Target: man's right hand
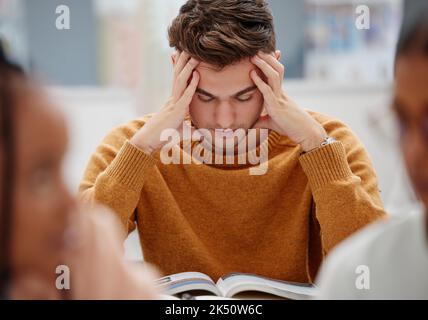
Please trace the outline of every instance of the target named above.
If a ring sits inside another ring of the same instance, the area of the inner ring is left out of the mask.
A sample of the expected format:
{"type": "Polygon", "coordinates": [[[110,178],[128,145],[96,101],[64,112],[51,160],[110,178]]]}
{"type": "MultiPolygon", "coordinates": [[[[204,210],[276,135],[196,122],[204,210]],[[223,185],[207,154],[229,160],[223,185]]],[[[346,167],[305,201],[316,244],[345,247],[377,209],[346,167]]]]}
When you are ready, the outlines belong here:
{"type": "Polygon", "coordinates": [[[189,106],[192,100],[198,85],[200,77],[195,68],[199,65],[199,61],[191,57],[188,53],[184,51],[176,55],[176,62],[174,68],[173,91],[171,96],[163,108],[148,121],[145,124],[129,141],[149,155],[160,148],[166,143],[159,140],[164,129],[178,129],[183,123],[186,117],[189,113],[189,106]]]}

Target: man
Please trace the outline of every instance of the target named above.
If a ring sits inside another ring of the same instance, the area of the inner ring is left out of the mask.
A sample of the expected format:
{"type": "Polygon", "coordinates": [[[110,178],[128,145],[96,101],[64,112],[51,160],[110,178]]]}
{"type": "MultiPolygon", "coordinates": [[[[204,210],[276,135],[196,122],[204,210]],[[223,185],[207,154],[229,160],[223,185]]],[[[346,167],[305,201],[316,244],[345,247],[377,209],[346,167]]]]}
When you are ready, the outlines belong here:
{"type": "Polygon", "coordinates": [[[229,272],[247,272],[285,280],[304,282],[312,281],[323,258],[335,245],[360,228],[384,215],[374,171],[364,147],[351,131],[343,123],[320,114],[303,110],[283,91],[284,66],[279,62],[280,52],[276,51],[273,19],[265,1],[214,0],[209,2],[191,0],[184,4],[169,30],[170,45],[178,51],[172,56],[174,68],[173,92],[168,102],[157,114],[139,119],[113,130],[100,145],[90,161],[80,187],[81,196],[89,201],[100,202],[114,209],[128,231],[138,228],[145,259],[156,265],[166,274],[188,271],[204,272],[215,279],[229,272]],[[201,141],[182,141],[177,148],[163,149],[172,129],[184,135],[187,130],[183,123],[189,118],[201,141]],[[261,168],[267,154],[267,170],[252,171],[255,157],[260,159],[261,168]],[[240,142],[248,140],[248,148],[240,149],[240,142]],[[258,135],[242,134],[257,128],[258,135]]]}
{"type": "Polygon", "coordinates": [[[393,110],[396,114],[400,128],[400,142],[405,164],[412,184],[423,205],[414,212],[387,222],[374,224],[342,244],[331,256],[320,275],[319,281],[321,289],[319,298],[327,299],[428,299],[428,89],[428,24],[426,18],[428,14],[428,6],[419,8],[417,13],[410,14],[402,29],[397,51],[393,110]]]}

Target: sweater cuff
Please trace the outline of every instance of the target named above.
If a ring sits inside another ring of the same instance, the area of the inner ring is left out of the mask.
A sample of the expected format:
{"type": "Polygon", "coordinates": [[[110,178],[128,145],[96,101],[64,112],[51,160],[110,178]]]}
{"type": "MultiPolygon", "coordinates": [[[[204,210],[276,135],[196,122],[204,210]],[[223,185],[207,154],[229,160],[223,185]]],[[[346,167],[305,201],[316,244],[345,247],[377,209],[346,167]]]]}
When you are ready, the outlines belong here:
{"type": "Polygon", "coordinates": [[[131,188],[138,188],[143,186],[145,173],[157,163],[156,159],[148,155],[129,141],[126,141],[125,143],[119,151],[117,155],[106,170],[105,174],[119,183],[131,188]]]}
{"type": "Polygon", "coordinates": [[[345,180],[349,178],[353,175],[348,163],[344,147],[341,142],[335,142],[303,155],[300,158],[300,163],[309,181],[309,183],[313,191],[324,186],[329,183],[336,181],[345,180]]]}

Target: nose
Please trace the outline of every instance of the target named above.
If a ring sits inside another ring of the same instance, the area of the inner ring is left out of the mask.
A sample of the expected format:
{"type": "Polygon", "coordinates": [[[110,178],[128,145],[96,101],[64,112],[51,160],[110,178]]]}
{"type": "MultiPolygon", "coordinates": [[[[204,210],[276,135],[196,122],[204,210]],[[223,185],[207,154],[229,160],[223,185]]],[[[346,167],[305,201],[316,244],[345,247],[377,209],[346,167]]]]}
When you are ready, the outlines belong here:
{"type": "Polygon", "coordinates": [[[227,129],[233,129],[233,126],[235,117],[235,113],[231,105],[227,102],[221,102],[217,107],[215,111],[215,115],[218,128],[227,129]]]}

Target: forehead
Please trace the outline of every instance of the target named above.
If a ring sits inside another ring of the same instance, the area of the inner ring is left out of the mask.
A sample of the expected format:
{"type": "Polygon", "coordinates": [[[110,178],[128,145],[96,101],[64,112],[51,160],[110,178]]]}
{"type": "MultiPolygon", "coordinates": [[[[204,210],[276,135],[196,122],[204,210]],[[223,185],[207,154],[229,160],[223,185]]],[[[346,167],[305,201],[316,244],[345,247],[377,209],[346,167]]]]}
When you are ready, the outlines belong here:
{"type": "Polygon", "coordinates": [[[250,59],[246,58],[234,64],[226,66],[222,69],[219,69],[209,64],[203,62],[195,69],[199,72],[200,76],[199,88],[207,91],[213,94],[219,95],[230,94],[234,94],[246,88],[255,85],[250,77],[250,71],[259,69],[255,65],[251,63],[250,59]]]}
{"type": "Polygon", "coordinates": [[[428,57],[420,55],[412,55],[410,56],[403,56],[397,60],[396,69],[395,91],[395,95],[398,100],[404,104],[411,110],[416,111],[416,109],[428,108],[428,57]]]}

